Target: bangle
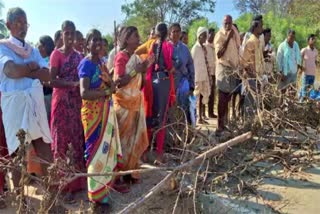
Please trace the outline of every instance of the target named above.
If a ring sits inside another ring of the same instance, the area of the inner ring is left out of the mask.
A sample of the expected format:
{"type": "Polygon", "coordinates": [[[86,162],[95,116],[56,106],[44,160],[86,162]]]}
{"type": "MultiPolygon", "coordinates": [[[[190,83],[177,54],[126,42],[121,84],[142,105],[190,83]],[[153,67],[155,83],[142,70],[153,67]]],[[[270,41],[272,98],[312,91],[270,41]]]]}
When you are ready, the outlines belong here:
{"type": "Polygon", "coordinates": [[[106,97],[107,96],[111,95],[111,90],[110,89],[106,89],[105,92],[106,97]]]}
{"type": "Polygon", "coordinates": [[[137,72],[134,70],[129,73],[129,74],[132,78],[136,76],[137,72]]]}

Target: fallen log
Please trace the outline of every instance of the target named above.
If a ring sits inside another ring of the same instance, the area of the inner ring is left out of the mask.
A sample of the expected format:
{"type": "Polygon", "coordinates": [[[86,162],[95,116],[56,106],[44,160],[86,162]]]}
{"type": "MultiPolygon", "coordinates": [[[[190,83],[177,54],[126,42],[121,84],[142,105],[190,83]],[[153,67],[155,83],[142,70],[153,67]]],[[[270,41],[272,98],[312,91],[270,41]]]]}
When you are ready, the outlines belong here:
{"type": "Polygon", "coordinates": [[[122,176],[137,173],[141,174],[156,171],[171,171],[175,169],[174,167],[154,167],[152,168],[139,169],[133,170],[121,171],[117,172],[99,173],[74,173],[72,179],[75,179],[81,177],[88,177],[105,176],[122,176]]]}
{"type": "Polygon", "coordinates": [[[243,134],[232,139],[224,143],[220,144],[213,148],[201,154],[194,159],[187,162],[177,167],[170,173],[160,182],[155,186],[146,194],[130,204],[118,213],[122,214],[129,213],[134,213],[134,211],[138,208],[146,201],[154,195],[164,189],[169,180],[178,172],[182,170],[186,170],[191,167],[202,163],[203,159],[209,158],[222,152],[228,148],[245,141],[251,138],[252,136],[252,132],[248,132],[244,134],[243,134]]]}

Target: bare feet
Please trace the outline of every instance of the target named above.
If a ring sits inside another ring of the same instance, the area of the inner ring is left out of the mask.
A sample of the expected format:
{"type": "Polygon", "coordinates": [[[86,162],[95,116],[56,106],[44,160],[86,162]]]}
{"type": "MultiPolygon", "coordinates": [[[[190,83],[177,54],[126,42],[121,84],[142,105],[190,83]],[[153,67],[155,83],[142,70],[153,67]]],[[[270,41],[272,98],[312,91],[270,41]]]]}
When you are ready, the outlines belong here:
{"type": "Polygon", "coordinates": [[[164,159],[163,154],[157,154],[156,161],[155,159],[154,164],[158,166],[163,165],[164,165],[164,159]]]}
{"type": "Polygon", "coordinates": [[[210,124],[202,118],[200,118],[199,117],[198,124],[202,124],[207,125],[210,124]]]}
{"type": "Polygon", "coordinates": [[[129,184],[140,184],[141,183],[141,179],[139,178],[135,178],[131,175],[125,175],[124,178],[125,182],[127,182],[129,184]]]}
{"type": "Polygon", "coordinates": [[[209,120],[209,118],[205,115],[203,115],[202,119],[203,117],[203,120],[209,120]]]}
{"type": "Polygon", "coordinates": [[[117,179],[113,185],[113,189],[118,192],[122,193],[126,193],[130,192],[130,188],[128,184],[124,182],[119,179],[117,179]]]}
{"type": "Polygon", "coordinates": [[[141,184],[142,182],[140,178],[132,178],[134,177],[131,178],[132,184],[141,184]]]}
{"type": "Polygon", "coordinates": [[[223,133],[223,129],[216,129],[215,133],[216,137],[221,137],[223,133]]]}
{"type": "Polygon", "coordinates": [[[209,118],[217,118],[217,115],[213,114],[209,114],[209,118]]]}
{"type": "Polygon", "coordinates": [[[0,197],[0,210],[3,209],[7,208],[6,202],[4,197],[2,194],[0,197]]]}

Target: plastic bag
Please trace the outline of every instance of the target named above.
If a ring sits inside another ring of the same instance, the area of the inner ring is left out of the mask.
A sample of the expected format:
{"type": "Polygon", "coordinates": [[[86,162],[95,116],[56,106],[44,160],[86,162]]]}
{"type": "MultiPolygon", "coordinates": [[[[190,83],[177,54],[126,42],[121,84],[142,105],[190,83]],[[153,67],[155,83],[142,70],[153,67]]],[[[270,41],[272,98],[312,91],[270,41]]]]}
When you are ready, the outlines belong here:
{"type": "Polygon", "coordinates": [[[196,96],[192,95],[190,95],[189,98],[189,103],[190,101],[189,106],[190,118],[192,127],[195,127],[196,125],[196,106],[197,100],[196,96]]]}

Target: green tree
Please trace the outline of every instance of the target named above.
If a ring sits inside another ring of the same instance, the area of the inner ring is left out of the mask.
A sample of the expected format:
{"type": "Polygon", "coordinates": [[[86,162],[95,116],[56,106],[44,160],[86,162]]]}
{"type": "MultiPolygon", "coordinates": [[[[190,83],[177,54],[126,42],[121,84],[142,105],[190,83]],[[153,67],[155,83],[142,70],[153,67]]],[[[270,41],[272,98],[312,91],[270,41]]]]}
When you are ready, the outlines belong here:
{"type": "Polygon", "coordinates": [[[319,23],[320,15],[319,13],[320,9],[320,1],[316,0],[294,0],[296,1],[292,1],[289,7],[289,9],[288,14],[294,18],[297,19],[297,18],[303,21],[306,25],[310,25],[310,24],[317,27],[320,25],[319,23]]]}
{"type": "Polygon", "coordinates": [[[235,6],[241,13],[245,13],[250,12],[255,14],[259,14],[264,13],[264,5],[266,5],[267,1],[268,0],[236,0],[238,1],[234,1],[235,6]]]}
{"type": "Polygon", "coordinates": [[[151,22],[147,19],[143,17],[139,16],[132,16],[126,20],[125,23],[126,26],[136,26],[138,29],[140,36],[141,41],[146,41],[150,32],[151,28],[155,26],[157,24],[152,22],[151,22]]]}
{"type": "Polygon", "coordinates": [[[196,37],[197,35],[197,31],[199,27],[204,27],[218,29],[217,24],[218,23],[212,22],[208,22],[210,21],[206,18],[202,18],[200,19],[196,19],[191,22],[187,29],[188,33],[189,41],[189,45],[188,43],[189,48],[193,48],[192,47],[195,43],[197,39],[196,37]]]}
{"type": "Polygon", "coordinates": [[[234,19],[234,23],[236,23],[240,32],[247,32],[249,30],[251,21],[252,21],[253,15],[252,13],[245,13],[243,14],[235,20],[234,19]]]}
{"type": "MultiPolygon", "coordinates": [[[[4,19],[0,19],[0,34],[5,35],[3,36],[7,36],[8,34],[8,30],[6,26],[5,20],[4,19]]],[[[4,3],[0,0],[0,16],[2,16],[2,11],[4,7],[4,3]]]]}
{"type": "Polygon", "coordinates": [[[2,19],[0,19],[0,34],[4,35],[2,36],[7,36],[8,32],[7,28],[6,27],[5,21],[2,19]]]}
{"type": "Polygon", "coordinates": [[[159,22],[164,22],[168,23],[179,22],[182,26],[186,26],[194,19],[202,17],[206,13],[213,13],[215,6],[215,0],[134,0],[133,2],[122,5],[122,12],[126,15],[126,19],[124,22],[125,25],[132,24],[138,27],[140,33],[144,39],[148,34],[151,28],[155,26],[159,22]]]}
{"type": "MultiPolygon", "coordinates": [[[[285,40],[287,32],[290,28],[296,31],[296,40],[301,48],[307,45],[307,38],[309,34],[317,32],[317,28],[314,26],[305,24],[305,20],[302,18],[295,18],[291,16],[282,16],[276,15],[272,12],[268,12],[263,16],[264,28],[271,28],[272,32],[272,44],[276,47],[285,40]]],[[[247,13],[240,16],[235,22],[238,26],[241,32],[248,32],[253,15],[252,13],[247,13]]]]}
{"type": "MultiPolygon", "coordinates": [[[[318,39],[320,35],[320,25],[319,21],[320,17],[319,10],[320,12],[320,1],[316,0],[293,0],[289,6],[288,15],[295,22],[299,24],[299,26],[296,30],[301,34],[298,34],[304,42],[303,45],[307,43],[306,39],[308,35],[312,33],[317,35],[318,39]]],[[[317,40],[317,46],[319,47],[320,44],[320,40],[317,40]]]]}
{"type": "Polygon", "coordinates": [[[235,0],[234,2],[234,6],[242,13],[264,14],[265,14],[271,11],[275,14],[281,15],[282,14],[286,14],[288,10],[290,5],[293,1],[294,0],[235,0]]]}

